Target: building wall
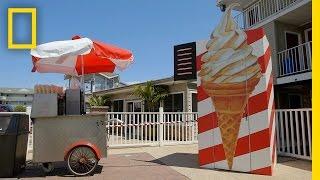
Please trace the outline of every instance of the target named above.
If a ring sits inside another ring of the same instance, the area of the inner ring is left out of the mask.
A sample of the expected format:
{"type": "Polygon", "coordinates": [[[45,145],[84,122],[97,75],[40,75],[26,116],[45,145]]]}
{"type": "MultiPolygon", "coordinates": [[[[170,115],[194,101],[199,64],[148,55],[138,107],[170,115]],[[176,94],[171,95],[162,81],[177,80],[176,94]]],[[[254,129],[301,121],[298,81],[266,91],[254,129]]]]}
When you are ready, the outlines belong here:
{"type": "Polygon", "coordinates": [[[1,93],[0,100],[0,104],[9,104],[14,106],[18,105],[22,105],[30,107],[32,106],[33,94],[23,94],[5,93],[1,93]]]}
{"type": "MultiPolygon", "coordinates": [[[[196,92],[196,89],[191,88],[189,87],[188,89],[187,83],[183,83],[179,84],[175,84],[169,85],[169,92],[173,94],[176,93],[183,93],[184,99],[184,111],[192,111],[192,106],[191,98],[192,100],[191,94],[192,96],[191,91],[196,92]]],[[[111,95],[111,99],[112,101],[117,100],[124,100],[124,111],[127,111],[126,102],[131,101],[137,100],[141,100],[141,99],[135,96],[131,90],[130,92],[116,93],[111,95]]],[[[195,85],[194,87],[196,87],[195,85]]]]}

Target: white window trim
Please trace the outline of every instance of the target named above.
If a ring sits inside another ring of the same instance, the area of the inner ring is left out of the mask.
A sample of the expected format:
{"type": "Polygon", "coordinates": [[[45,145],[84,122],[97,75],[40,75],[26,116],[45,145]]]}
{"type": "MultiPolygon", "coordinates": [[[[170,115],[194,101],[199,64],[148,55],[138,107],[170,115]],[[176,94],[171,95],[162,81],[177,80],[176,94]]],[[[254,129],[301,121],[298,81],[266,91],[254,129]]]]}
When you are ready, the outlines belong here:
{"type": "Polygon", "coordinates": [[[298,45],[302,44],[302,42],[301,33],[296,32],[292,31],[285,30],[284,32],[285,36],[284,35],[285,41],[285,48],[288,49],[287,44],[287,40],[286,35],[287,33],[292,34],[298,35],[298,39],[299,43],[298,45]]]}
{"type": "MultiPolygon", "coordinates": [[[[308,38],[308,32],[312,30],[312,28],[309,28],[304,30],[305,42],[309,42],[307,36],[308,38]]],[[[311,41],[312,41],[312,40],[311,39],[311,41]]]]}

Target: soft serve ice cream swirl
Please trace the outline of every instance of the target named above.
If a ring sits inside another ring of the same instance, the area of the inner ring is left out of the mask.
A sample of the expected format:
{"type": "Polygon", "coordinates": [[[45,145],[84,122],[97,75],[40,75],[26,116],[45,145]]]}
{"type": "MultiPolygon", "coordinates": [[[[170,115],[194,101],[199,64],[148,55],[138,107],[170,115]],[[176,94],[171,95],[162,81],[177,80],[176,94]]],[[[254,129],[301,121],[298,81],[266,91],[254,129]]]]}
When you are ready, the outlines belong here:
{"type": "Polygon", "coordinates": [[[237,6],[239,4],[231,4],[226,10],[223,16],[222,20],[217,27],[212,33],[210,39],[207,44],[206,47],[208,51],[203,55],[202,60],[202,64],[200,74],[202,82],[222,84],[220,83],[241,83],[255,77],[259,78],[261,75],[261,70],[259,65],[257,62],[257,57],[252,54],[252,47],[247,44],[247,37],[245,32],[240,28],[236,24],[231,15],[231,11],[233,7],[237,6]]]}

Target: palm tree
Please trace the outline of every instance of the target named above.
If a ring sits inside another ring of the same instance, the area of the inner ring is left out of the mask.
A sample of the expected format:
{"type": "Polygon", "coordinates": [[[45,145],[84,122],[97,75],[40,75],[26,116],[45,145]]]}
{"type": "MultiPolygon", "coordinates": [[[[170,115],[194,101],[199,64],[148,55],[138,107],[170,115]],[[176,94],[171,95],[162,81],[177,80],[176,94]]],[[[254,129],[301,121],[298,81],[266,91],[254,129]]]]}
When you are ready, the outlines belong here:
{"type": "Polygon", "coordinates": [[[150,113],[151,109],[153,112],[155,107],[160,101],[160,103],[167,97],[169,92],[168,87],[169,86],[159,85],[154,85],[151,81],[147,81],[145,85],[140,85],[136,87],[135,88],[133,92],[134,95],[144,100],[145,103],[147,107],[147,109],[150,113]]]}

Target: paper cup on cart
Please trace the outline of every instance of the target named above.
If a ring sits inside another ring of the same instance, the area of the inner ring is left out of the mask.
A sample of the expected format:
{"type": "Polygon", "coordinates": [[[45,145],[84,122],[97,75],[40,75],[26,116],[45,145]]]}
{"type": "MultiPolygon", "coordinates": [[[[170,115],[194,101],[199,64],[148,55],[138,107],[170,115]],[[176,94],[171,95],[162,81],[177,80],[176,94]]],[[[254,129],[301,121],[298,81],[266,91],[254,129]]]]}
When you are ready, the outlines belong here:
{"type": "Polygon", "coordinates": [[[274,165],[276,161],[275,137],[273,84],[271,54],[268,41],[262,28],[245,31],[239,28],[235,23],[231,15],[232,4],[226,11],[220,23],[211,36],[210,40],[202,42],[197,42],[198,106],[199,112],[198,123],[199,163],[201,167],[213,169],[215,168],[235,171],[248,172],[257,174],[272,175],[274,165]]]}

